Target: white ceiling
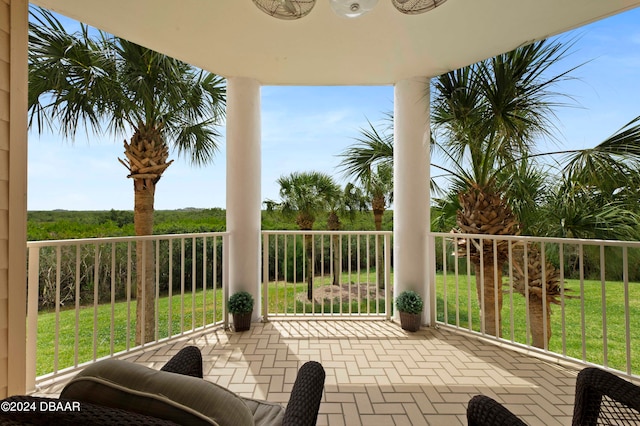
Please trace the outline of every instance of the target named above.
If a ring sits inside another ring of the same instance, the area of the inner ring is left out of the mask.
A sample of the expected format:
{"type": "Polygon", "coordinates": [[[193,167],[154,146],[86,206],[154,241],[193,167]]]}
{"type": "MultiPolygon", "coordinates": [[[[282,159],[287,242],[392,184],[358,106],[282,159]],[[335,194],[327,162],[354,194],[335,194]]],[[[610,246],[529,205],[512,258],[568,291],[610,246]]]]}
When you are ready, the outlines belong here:
{"type": "Polygon", "coordinates": [[[557,34],[640,5],[640,0],[448,0],[438,8],[420,15],[404,15],[395,10],[390,0],[380,0],[374,10],[358,19],[342,18],[334,14],[327,0],[318,0],[309,16],[293,21],[278,20],[263,13],[249,0],[31,0],[36,4],[226,77],[239,76],[255,78],[263,85],[367,85],[390,84],[405,78],[437,75],[507,51],[523,44],[557,34]]]}

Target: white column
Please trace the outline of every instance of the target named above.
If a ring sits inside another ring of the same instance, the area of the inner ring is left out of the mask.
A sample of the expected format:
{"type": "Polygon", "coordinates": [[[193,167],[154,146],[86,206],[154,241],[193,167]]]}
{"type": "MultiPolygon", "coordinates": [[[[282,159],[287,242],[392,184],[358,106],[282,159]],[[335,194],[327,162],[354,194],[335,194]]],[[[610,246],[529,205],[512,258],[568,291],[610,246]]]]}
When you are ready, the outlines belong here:
{"type": "Polygon", "coordinates": [[[0,323],[0,398],[26,392],[26,331],[25,310],[27,298],[26,283],[27,199],[27,103],[28,2],[24,0],[5,0],[0,9],[0,60],[3,64],[0,74],[0,309],[2,316],[0,323]]]}
{"type": "Polygon", "coordinates": [[[254,308],[254,320],[260,316],[260,305],[261,225],[261,138],[260,85],[258,81],[249,78],[233,77],[227,79],[226,132],[227,171],[226,176],[226,228],[229,233],[229,294],[242,290],[247,291],[253,295],[255,301],[254,308]]]}
{"type": "MultiPolygon", "coordinates": [[[[394,296],[405,290],[414,290],[424,298],[423,322],[429,324],[431,320],[431,295],[430,282],[431,266],[428,234],[430,227],[430,205],[429,182],[430,177],[429,114],[429,80],[425,78],[413,78],[397,82],[395,86],[394,115],[394,275],[394,296]]],[[[396,320],[399,315],[395,312],[396,320]]]]}

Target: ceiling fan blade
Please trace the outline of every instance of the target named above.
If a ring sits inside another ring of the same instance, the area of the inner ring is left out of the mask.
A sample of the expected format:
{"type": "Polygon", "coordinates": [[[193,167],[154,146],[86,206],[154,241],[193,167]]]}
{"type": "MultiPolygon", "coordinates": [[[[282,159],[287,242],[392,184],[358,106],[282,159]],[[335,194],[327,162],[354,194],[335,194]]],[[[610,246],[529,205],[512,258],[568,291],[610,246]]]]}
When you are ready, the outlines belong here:
{"type": "Polygon", "coordinates": [[[293,1],[291,0],[283,0],[282,3],[282,5],[286,12],[292,14],[292,15],[296,15],[297,11],[293,1]]]}

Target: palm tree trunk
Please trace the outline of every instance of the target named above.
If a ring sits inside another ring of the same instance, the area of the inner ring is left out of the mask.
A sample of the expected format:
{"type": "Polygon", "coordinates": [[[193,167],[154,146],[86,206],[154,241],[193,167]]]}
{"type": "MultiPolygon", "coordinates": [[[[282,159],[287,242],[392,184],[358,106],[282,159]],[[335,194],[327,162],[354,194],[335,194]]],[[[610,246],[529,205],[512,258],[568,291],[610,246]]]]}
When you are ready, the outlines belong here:
{"type": "MultiPolygon", "coordinates": [[[[526,260],[524,246],[518,246],[513,252],[513,287],[515,291],[528,298],[528,309],[529,328],[532,338],[532,345],[539,348],[548,347],[551,336],[551,304],[560,304],[561,287],[560,274],[554,265],[544,259],[537,244],[527,243],[527,255],[526,260]],[[546,304],[546,316],[544,312],[543,299],[546,304]],[[543,277],[543,262],[545,273],[543,277]],[[545,338],[545,327],[546,329],[546,341],[545,338]],[[543,284],[545,287],[543,292],[543,284]]],[[[574,298],[565,293],[564,298],[574,298]]],[[[564,292],[571,291],[565,287],[564,292]]]]}
{"type": "MultiPolygon", "coordinates": [[[[146,343],[155,340],[155,277],[153,241],[144,241],[136,243],[136,283],[137,287],[136,298],[137,313],[136,330],[136,344],[146,343]]],[[[137,236],[153,234],[154,201],[155,193],[155,183],[150,179],[134,179],[134,221],[135,231],[137,236]]]]}
{"type": "Polygon", "coordinates": [[[532,340],[532,346],[539,348],[545,348],[549,341],[551,336],[551,312],[550,303],[547,301],[546,312],[546,318],[543,310],[542,299],[532,294],[529,298],[529,309],[528,313],[529,319],[529,324],[532,340]],[[547,339],[545,339],[544,332],[544,328],[543,324],[546,324],[546,331],[547,339]]]}
{"type": "Polygon", "coordinates": [[[339,283],[339,277],[341,272],[340,253],[340,235],[332,235],[333,255],[332,253],[333,271],[333,285],[338,287],[339,283]]]}
{"type": "Polygon", "coordinates": [[[502,336],[501,323],[501,313],[503,302],[502,280],[501,265],[498,265],[498,273],[496,278],[494,261],[485,262],[483,268],[480,264],[476,264],[476,283],[479,300],[481,320],[483,331],[487,334],[500,337],[502,336]]]}
{"type": "MultiPolygon", "coordinates": [[[[156,185],[162,174],[173,161],[168,161],[168,147],[164,142],[159,128],[139,123],[130,143],[124,142],[126,160],[118,159],[130,172],[128,177],[134,180],[134,224],[136,236],[153,235],[154,202],[156,185]]],[[[150,241],[136,244],[136,282],[137,286],[136,340],[137,345],[155,340],[155,275],[153,248],[153,243],[150,241]]]]}

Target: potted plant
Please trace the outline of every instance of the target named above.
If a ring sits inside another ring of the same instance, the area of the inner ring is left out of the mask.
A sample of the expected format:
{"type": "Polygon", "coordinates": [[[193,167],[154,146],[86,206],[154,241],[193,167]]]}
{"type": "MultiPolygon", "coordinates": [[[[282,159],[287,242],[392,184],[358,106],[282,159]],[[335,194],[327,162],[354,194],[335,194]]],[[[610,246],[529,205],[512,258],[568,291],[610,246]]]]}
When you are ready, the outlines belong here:
{"type": "Polygon", "coordinates": [[[235,293],[229,298],[227,306],[229,311],[233,316],[233,322],[235,331],[245,331],[250,329],[251,320],[254,304],[254,300],[251,294],[245,291],[241,291],[236,293],[235,293]]]}
{"type": "Polygon", "coordinates": [[[396,299],[396,306],[400,314],[401,328],[408,331],[414,332],[419,330],[421,325],[421,315],[423,307],[423,301],[420,295],[414,291],[408,290],[400,293],[396,299]]]}

